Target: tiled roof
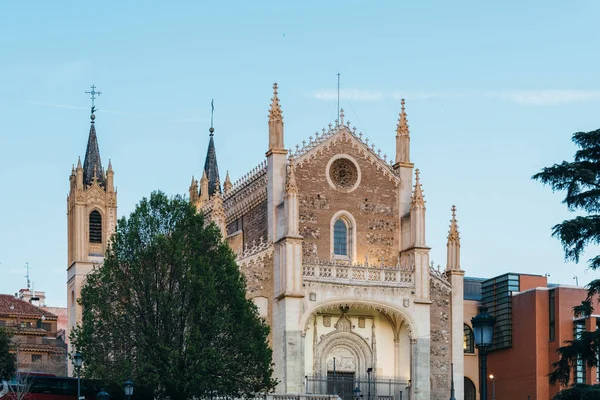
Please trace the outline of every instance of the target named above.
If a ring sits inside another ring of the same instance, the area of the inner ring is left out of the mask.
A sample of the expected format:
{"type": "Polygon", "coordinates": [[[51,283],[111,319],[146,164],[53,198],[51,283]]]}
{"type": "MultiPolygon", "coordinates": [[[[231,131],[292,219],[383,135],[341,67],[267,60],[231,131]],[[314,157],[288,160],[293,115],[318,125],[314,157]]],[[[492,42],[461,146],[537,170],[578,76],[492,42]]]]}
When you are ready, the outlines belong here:
{"type": "Polygon", "coordinates": [[[0,314],[5,315],[17,315],[24,316],[39,317],[43,316],[47,318],[52,318],[56,319],[58,317],[56,315],[41,308],[33,305],[27,302],[14,297],[14,295],[0,294],[0,314]],[[10,309],[12,305],[14,308],[10,309]]]}

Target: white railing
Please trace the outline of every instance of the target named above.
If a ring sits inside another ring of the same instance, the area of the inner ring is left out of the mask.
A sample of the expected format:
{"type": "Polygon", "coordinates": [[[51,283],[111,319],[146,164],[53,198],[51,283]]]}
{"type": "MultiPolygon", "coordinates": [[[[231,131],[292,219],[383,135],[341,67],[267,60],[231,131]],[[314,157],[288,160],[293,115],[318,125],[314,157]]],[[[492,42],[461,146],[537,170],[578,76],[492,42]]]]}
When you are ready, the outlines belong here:
{"type": "Polygon", "coordinates": [[[303,264],[303,279],[306,281],[354,285],[401,287],[414,287],[414,272],[411,270],[405,270],[394,268],[379,268],[350,265],[325,264],[321,262],[309,262],[305,261],[303,264]]]}

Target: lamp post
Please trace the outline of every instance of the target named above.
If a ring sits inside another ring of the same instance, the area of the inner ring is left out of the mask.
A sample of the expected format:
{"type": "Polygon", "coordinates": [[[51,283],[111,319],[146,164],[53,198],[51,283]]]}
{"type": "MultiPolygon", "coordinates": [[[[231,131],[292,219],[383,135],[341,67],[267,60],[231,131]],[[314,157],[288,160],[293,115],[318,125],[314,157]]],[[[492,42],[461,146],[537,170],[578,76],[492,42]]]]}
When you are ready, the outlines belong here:
{"type": "Polygon", "coordinates": [[[371,374],[373,369],[370,366],[367,370],[368,378],[368,394],[367,399],[370,400],[371,398],[371,374]]]}
{"type": "Polygon", "coordinates": [[[130,399],[133,394],[134,388],[134,383],[130,380],[129,380],[124,383],[124,392],[127,399],[130,399]]]}
{"type": "Polygon", "coordinates": [[[450,400],[456,400],[455,395],[454,378],[453,367],[453,363],[451,363],[451,393],[450,400]]]}
{"type": "Polygon", "coordinates": [[[110,399],[110,395],[103,389],[101,389],[101,390],[96,396],[96,400],[108,400],[110,399]]]}
{"type": "Polygon", "coordinates": [[[492,381],[492,400],[494,400],[496,399],[495,394],[495,385],[496,377],[492,374],[490,374],[489,377],[492,381]]]}
{"type": "Polygon", "coordinates": [[[73,362],[75,369],[77,373],[77,396],[78,400],[81,400],[80,376],[80,373],[82,365],[83,359],[82,355],[78,352],[77,351],[73,357],[73,362]]]}
{"type": "Polygon", "coordinates": [[[479,313],[474,317],[471,320],[474,332],[475,344],[479,351],[480,361],[480,398],[483,400],[487,399],[487,354],[489,346],[492,344],[492,340],[495,322],[495,318],[487,312],[488,307],[482,306],[478,306],[479,313]]]}

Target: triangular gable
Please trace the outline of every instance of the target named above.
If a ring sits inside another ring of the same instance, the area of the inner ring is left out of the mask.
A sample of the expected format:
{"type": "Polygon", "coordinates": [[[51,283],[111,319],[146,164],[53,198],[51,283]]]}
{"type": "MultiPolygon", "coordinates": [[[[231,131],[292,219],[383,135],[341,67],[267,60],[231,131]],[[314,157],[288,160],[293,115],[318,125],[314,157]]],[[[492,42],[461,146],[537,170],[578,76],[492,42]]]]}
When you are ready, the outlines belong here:
{"type": "Polygon", "coordinates": [[[337,143],[346,142],[351,143],[352,147],[358,150],[365,160],[367,160],[392,181],[398,186],[402,182],[393,167],[393,159],[388,161],[386,156],[381,154],[381,150],[375,151],[375,147],[373,143],[369,146],[369,138],[362,139],[363,133],[356,133],[356,127],[352,131],[348,126],[340,125],[333,127],[330,126],[329,131],[323,129],[322,134],[316,133],[314,138],[310,135],[309,142],[303,141],[302,146],[296,146],[296,151],[290,150],[290,154],[294,156],[297,166],[302,167],[304,163],[310,163],[316,156],[337,143]]]}

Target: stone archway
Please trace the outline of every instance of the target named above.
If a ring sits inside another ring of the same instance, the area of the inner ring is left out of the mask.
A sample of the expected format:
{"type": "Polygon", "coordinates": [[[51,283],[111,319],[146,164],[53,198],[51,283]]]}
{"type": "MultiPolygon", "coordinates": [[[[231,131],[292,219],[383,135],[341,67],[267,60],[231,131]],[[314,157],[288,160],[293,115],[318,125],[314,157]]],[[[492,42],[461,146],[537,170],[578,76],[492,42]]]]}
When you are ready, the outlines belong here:
{"type": "Polygon", "coordinates": [[[368,368],[372,368],[374,359],[371,346],[359,335],[353,332],[351,324],[346,316],[342,315],[339,319],[336,325],[336,330],[326,335],[318,344],[316,350],[316,355],[315,372],[322,376],[326,376],[328,372],[334,370],[333,359],[335,356],[336,360],[335,370],[349,372],[353,372],[358,376],[364,376],[368,368]]]}

